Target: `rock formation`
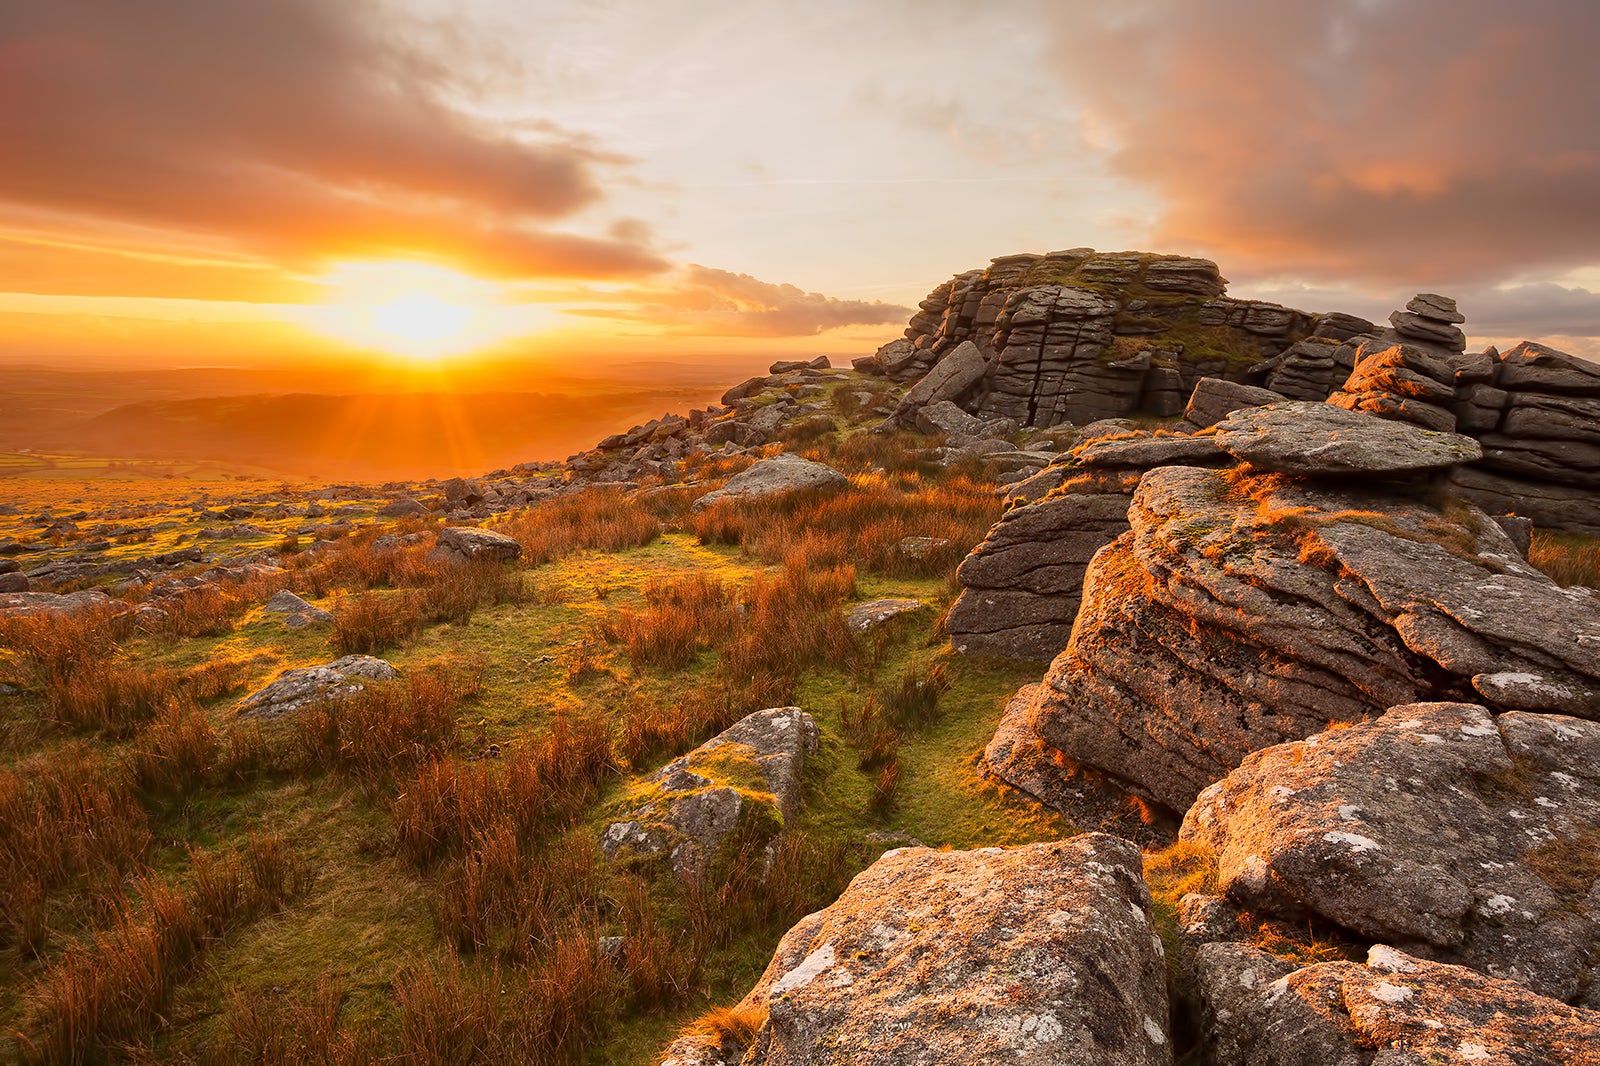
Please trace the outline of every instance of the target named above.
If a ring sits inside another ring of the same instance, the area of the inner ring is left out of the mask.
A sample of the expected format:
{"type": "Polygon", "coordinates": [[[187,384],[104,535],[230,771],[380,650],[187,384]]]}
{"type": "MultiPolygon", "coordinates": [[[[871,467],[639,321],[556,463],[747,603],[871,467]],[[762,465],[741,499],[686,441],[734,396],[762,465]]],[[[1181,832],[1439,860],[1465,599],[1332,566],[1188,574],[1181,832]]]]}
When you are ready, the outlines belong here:
{"type": "Polygon", "coordinates": [[[686,1037],[669,1048],[662,1066],[707,1066],[718,1061],[760,1066],[837,1061],[838,1049],[849,1048],[849,1062],[865,1065],[915,1062],[1098,1063],[1107,1066],[1165,1066],[1174,1060],[1167,1023],[1166,973],[1137,847],[1114,837],[1092,833],[1062,842],[958,852],[913,847],[888,852],[857,878],[836,902],[802,920],[785,935],[764,975],[740,1006],[764,1019],[747,1047],[723,1047],[704,1037],[686,1037]]]}
{"type": "MultiPolygon", "coordinates": [[[[1178,413],[1200,376],[1242,379],[1252,365],[1319,331],[1319,317],[1273,304],[1228,299],[1216,265],[1205,260],[1137,253],[1096,253],[1090,248],[995,259],[988,268],[969,271],[936,288],[921,304],[902,338],[884,346],[874,357],[856,361],[857,369],[919,384],[981,417],[1006,417],[1026,426],[1045,427],[1144,412],[1167,417],[1178,413]]],[[[1364,321],[1328,315],[1331,340],[1374,328],[1364,321]]],[[[926,398],[910,394],[898,413],[904,423],[926,398]]]]}
{"type": "Polygon", "coordinates": [[[751,499],[789,493],[802,490],[822,490],[843,488],[850,484],[847,477],[828,467],[787,452],[756,463],[732,478],[720,489],[710,492],[695,502],[694,511],[702,510],[722,500],[751,499]]]}
{"type": "MultiPolygon", "coordinates": [[[[1468,505],[1431,503],[1411,489],[1372,483],[1372,474],[1346,486],[1319,478],[1164,466],[1143,475],[1128,514],[1130,530],[1096,555],[1084,580],[1082,605],[1067,650],[1051,665],[1028,719],[1048,747],[1125,779],[1177,811],[1257,748],[1319,732],[1331,721],[1359,721],[1402,703],[1467,696],[1495,707],[1600,717],[1600,601],[1589,591],[1560,588],[1524,561],[1499,525],[1468,505]]],[[[1410,432],[1369,415],[1350,415],[1393,433],[1397,441],[1410,432]]],[[[1455,456],[1447,447],[1435,460],[1443,467],[1455,456]]]]}

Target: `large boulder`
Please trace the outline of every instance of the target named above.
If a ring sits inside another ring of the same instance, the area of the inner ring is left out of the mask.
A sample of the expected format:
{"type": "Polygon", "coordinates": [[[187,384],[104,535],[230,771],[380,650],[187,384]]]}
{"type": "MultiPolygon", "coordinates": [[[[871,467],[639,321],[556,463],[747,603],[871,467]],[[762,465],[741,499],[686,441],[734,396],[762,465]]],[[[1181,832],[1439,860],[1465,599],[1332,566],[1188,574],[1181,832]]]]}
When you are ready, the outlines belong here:
{"type": "Polygon", "coordinates": [[[275,717],[298,710],[315,702],[348,698],[365,689],[364,682],[394,680],[400,673],[386,661],[365,655],[350,655],[325,664],[286,671],[268,685],[244,698],[239,705],[237,713],[242,716],[275,717]]]}
{"type": "Polygon", "coordinates": [[[463,562],[488,561],[508,561],[520,558],[523,549],[518,541],[508,535],[491,530],[473,527],[447,527],[439,532],[435,551],[445,558],[463,562]]]}
{"type": "Polygon", "coordinates": [[[706,494],[695,501],[692,510],[699,511],[724,500],[752,499],[806,490],[842,489],[850,483],[847,477],[831,468],[791,453],[782,453],[771,458],[760,461],[731,478],[722,488],[706,494]]]}
{"type": "Polygon", "coordinates": [[[977,346],[969,342],[964,342],[943,356],[926,375],[914,384],[902,398],[897,406],[894,417],[907,426],[915,426],[916,414],[921,408],[941,402],[958,400],[983,378],[988,366],[977,346]]]}
{"type": "Polygon", "coordinates": [[[1587,975],[1600,943],[1600,724],[1569,717],[1508,712],[1496,719],[1482,705],[1425,702],[1394,708],[1373,721],[1252,753],[1233,773],[1203,791],[1183,821],[1182,838],[1215,851],[1221,886],[1230,898],[1252,911],[1294,918],[1308,913],[1368,938],[1525,984],[1544,995],[1570,1001],[1592,985],[1587,975]]]}
{"type": "Polygon", "coordinates": [[[1600,1012],[1571,1007],[1512,982],[1488,977],[1469,969],[1415,958],[1386,945],[1372,947],[1365,964],[1345,961],[1299,966],[1243,944],[1210,943],[1197,954],[1197,985],[1204,1005],[1202,1041],[1206,1062],[1219,1066],[1407,1066],[1428,1063],[1484,1063],[1511,1066],[1593,1066],[1600,1062],[1600,1012]]]}
{"type": "Polygon", "coordinates": [[[274,594],[263,606],[263,611],[285,615],[284,624],[290,628],[301,628],[312,625],[334,624],[335,618],[331,613],[310,603],[291,591],[284,589],[274,594]]]}
{"type": "MultiPolygon", "coordinates": [[[[1098,1066],[1166,1066],[1174,1061],[1167,1020],[1166,972],[1137,846],[1113,836],[1091,834],[1060,842],[962,852],[913,847],[888,852],[856,879],[833,905],[804,919],[784,937],[761,980],[739,1008],[764,1019],[747,1047],[717,1047],[723,1061],[762,1066],[845,1061],[865,1066],[911,1063],[1092,1063],[1098,1066]]],[[[666,1062],[708,1063],[705,1038],[686,1038],[668,1050],[666,1062]]]]}
{"type": "Polygon", "coordinates": [[[1381,486],[1337,488],[1282,477],[1167,466],[1144,474],[1127,513],[1131,530],[1097,553],[1083,579],[1082,603],[1068,646],[1043,679],[1028,719],[1037,733],[1066,757],[1113,773],[1174,810],[1185,810],[1202,788],[1226,774],[1252,750],[1321,732],[1331,721],[1361,721],[1393,706],[1472,691],[1494,709],[1524,709],[1600,718],[1600,598],[1584,590],[1562,589],[1525,562],[1500,526],[1466,504],[1434,505],[1381,486]]]}
{"type": "Polygon", "coordinates": [[[1077,477],[1038,501],[1010,507],[959,567],[957,576],[963,590],[946,617],[945,628],[956,651],[1046,662],[1066,647],[1077,612],[1086,568],[1097,551],[1127,529],[1130,481],[1111,474],[1077,477]]]}
{"type": "Polygon", "coordinates": [[[1197,428],[1206,428],[1215,424],[1235,410],[1283,402],[1288,397],[1271,390],[1211,377],[1202,377],[1195,385],[1184,413],[1185,421],[1197,428]]]}
{"type": "Polygon", "coordinates": [[[1324,475],[1354,475],[1411,473],[1444,469],[1482,457],[1483,449],[1475,440],[1455,433],[1438,432],[1323,403],[1293,401],[1234,411],[1216,424],[1215,446],[1257,469],[1293,474],[1324,475]]]}
{"type": "Polygon", "coordinates": [[[796,706],[755,711],[691,752],[671,762],[636,785],[623,801],[632,810],[602,833],[601,850],[611,860],[664,856],[675,876],[689,882],[729,858],[727,846],[747,842],[734,832],[742,827],[761,844],[769,843],[797,814],[801,796],[801,774],[805,758],[817,749],[818,730],[811,716],[796,706]]]}

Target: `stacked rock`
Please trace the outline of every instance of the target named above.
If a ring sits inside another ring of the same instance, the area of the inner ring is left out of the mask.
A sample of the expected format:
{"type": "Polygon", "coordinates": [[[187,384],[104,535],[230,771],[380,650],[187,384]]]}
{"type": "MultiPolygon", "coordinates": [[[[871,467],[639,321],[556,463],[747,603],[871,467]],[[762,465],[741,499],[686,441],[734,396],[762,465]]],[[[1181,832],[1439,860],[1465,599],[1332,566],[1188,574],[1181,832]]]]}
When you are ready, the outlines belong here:
{"type": "Polygon", "coordinates": [[[1418,345],[1441,348],[1448,352],[1464,352],[1466,344],[1465,335],[1459,327],[1466,319],[1458,310],[1455,299],[1431,293],[1417,294],[1407,305],[1406,310],[1393,312],[1390,317],[1391,326],[1401,339],[1418,345]]]}

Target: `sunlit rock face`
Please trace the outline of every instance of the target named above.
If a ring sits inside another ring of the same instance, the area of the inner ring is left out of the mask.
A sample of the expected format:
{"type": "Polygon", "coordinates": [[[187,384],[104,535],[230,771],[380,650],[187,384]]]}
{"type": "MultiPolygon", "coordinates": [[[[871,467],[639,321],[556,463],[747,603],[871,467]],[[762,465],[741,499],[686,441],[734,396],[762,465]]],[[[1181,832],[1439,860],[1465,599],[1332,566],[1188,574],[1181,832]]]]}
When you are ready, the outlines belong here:
{"type": "Polygon", "coordinates": [[[1361,721],[1397,704],[1462,697],[1490,706],[1600,718],[1600,600],[1589,590],[1560,588],[1525,562],[1500,526],[1468,504],[1434,502],[1407,488],[1269,474],[1167,466],[1144,474],[1127,513],[1131,529],[1097,554],[1088,568],[1071,643],[1048,670],[1029,710],[1028,723],[1046,744],[1071,759],[1109,771],[1175,810],[1185,810],[1202,788],[1223,776],[1255,749],[1320,732],[1332,721],[1361,721]]]}

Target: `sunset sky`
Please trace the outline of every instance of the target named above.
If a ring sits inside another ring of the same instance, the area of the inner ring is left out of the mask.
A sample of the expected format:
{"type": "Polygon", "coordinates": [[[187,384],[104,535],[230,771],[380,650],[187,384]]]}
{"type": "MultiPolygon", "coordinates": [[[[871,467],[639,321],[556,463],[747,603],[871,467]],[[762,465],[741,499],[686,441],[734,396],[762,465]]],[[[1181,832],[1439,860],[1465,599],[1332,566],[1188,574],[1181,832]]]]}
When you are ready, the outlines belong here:
{"type": "Polygon", "coordinates": [[[1235,294],[1381,317],[1421,289],[1457,296],[1475,341],[1540,337],[1579,354],[1600,355],[1600,6],[1590,1],[1145,2],[640,0],[0,0],[0,362],[68,366],[263,362],[383,351],[425,359],[481,351],[555,357],[586,353],[867,352],[898,333],[913,304],[941,279],[1005,253],[1081,246],[1169,251],[1217,259],[1235,294]]]}

